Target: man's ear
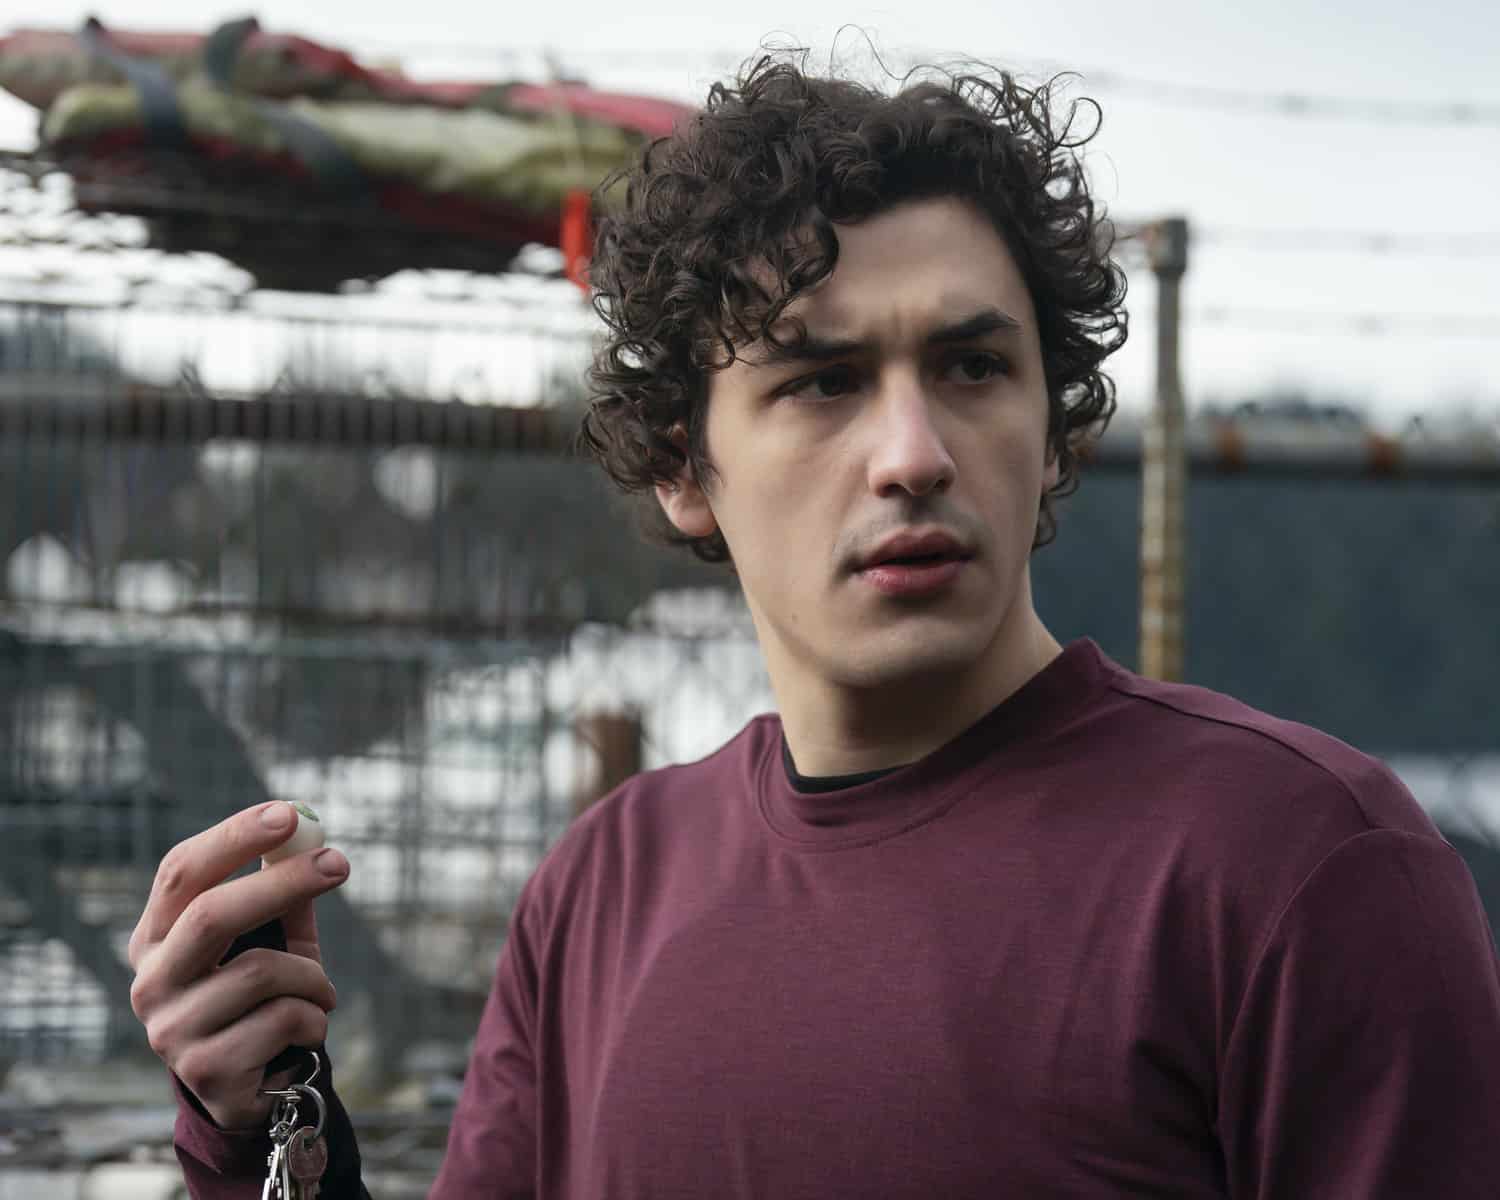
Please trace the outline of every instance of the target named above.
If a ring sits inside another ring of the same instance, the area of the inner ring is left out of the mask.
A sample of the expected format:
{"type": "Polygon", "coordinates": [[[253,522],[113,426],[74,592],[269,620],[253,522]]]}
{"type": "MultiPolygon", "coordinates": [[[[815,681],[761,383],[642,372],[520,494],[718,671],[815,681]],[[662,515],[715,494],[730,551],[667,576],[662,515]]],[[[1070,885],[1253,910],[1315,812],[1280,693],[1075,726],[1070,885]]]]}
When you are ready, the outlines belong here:
{"type": "Polygon", "coordinates": [[[1055,445],[1049,436],[1047,443],[1044,462],[1044,473],[1042,479],[1042,488],[1044,494],[1056,487],[1060,479],[1060,465],[1059,456],[1055,445]]]}
{"type": "MultiPolygon", "coordinates": [[[[711,506],[689,463],[684,463],[677,476],[671,483],[658,483],[655,488],[656,497],[668,519],[685,536],[699,538],[711,536],[718,528],[711,506]]],[[[669,433],[669,439],[686,452],[687,434],[679,424],[669,433]]]]}

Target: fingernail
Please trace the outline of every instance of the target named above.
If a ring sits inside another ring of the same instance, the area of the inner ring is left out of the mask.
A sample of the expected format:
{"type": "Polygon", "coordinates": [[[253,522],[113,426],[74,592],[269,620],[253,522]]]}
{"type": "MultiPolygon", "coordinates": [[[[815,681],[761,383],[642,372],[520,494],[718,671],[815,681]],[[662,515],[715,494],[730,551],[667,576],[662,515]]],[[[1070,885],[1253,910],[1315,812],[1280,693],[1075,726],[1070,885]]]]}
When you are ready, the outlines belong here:
{"type": "Polygon", "coordinates": [[[344,877],[348,872],[349,867],[347,861],[341,853],[331,848],[325,848],[317,853],[314,859],[315,864],[322,873],[331,877],[344,877]]]}
{"type": "Polygon", "coordinates": [[[285,802],[275,801],[262,810],[260,816],[262,825],[269,830],[278,831],[287,827],[291,819],[291,809],[285,802]]]}

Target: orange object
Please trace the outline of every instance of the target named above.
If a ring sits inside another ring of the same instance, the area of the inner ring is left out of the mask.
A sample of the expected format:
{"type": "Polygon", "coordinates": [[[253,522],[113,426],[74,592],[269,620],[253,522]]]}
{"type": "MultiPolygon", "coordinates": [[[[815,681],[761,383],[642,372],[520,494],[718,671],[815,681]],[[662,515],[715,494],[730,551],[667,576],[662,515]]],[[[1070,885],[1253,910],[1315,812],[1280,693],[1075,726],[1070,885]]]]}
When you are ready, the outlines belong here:
{"type": "Polygon", "coordinates": [[[566,277],[587,293],[589,289],[587,271],[592,245],[591,198],[589,191],[574,188],[566,194],[563,201],[560,234],[560,247],[564,256],[564,270],[566,277]]]}

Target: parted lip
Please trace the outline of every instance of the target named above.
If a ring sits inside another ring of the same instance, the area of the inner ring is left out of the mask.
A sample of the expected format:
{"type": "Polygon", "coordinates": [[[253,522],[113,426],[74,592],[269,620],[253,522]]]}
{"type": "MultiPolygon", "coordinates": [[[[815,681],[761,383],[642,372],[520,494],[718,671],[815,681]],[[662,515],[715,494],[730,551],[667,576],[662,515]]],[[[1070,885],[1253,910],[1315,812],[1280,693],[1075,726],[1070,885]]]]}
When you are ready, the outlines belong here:
{"type": "Polygon", "coordinates": [[[973,556],[956,537],[941,529],[903,531],[888,538],[858,564],[856,570],[863,570],[896,559],[935,556],[952,559],[966,559],[973,556]]]}

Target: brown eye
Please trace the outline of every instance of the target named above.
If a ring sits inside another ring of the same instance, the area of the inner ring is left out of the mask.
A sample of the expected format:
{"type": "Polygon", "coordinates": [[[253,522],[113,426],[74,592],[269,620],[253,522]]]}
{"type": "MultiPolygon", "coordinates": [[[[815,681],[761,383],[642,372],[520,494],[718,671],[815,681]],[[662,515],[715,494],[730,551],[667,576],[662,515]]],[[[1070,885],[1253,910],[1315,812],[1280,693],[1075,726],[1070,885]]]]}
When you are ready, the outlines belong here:
{"type": "Polygon", "coordinates": [[[784,394],[806,401],[813,401],[833,399],[851,392],[857,384],[857,373],[850,367],[841,365],[824,370],[789,385],[784,394]]]}
{"type": "Polygon", "coordinates": [[[972,352],[960,356],[950,364],[950,376],[955,382],[975,384],[986,382],[996,376],[1006,373],[1008,365],[1005,359],[996,354],[984,352],[972,352]]]}

